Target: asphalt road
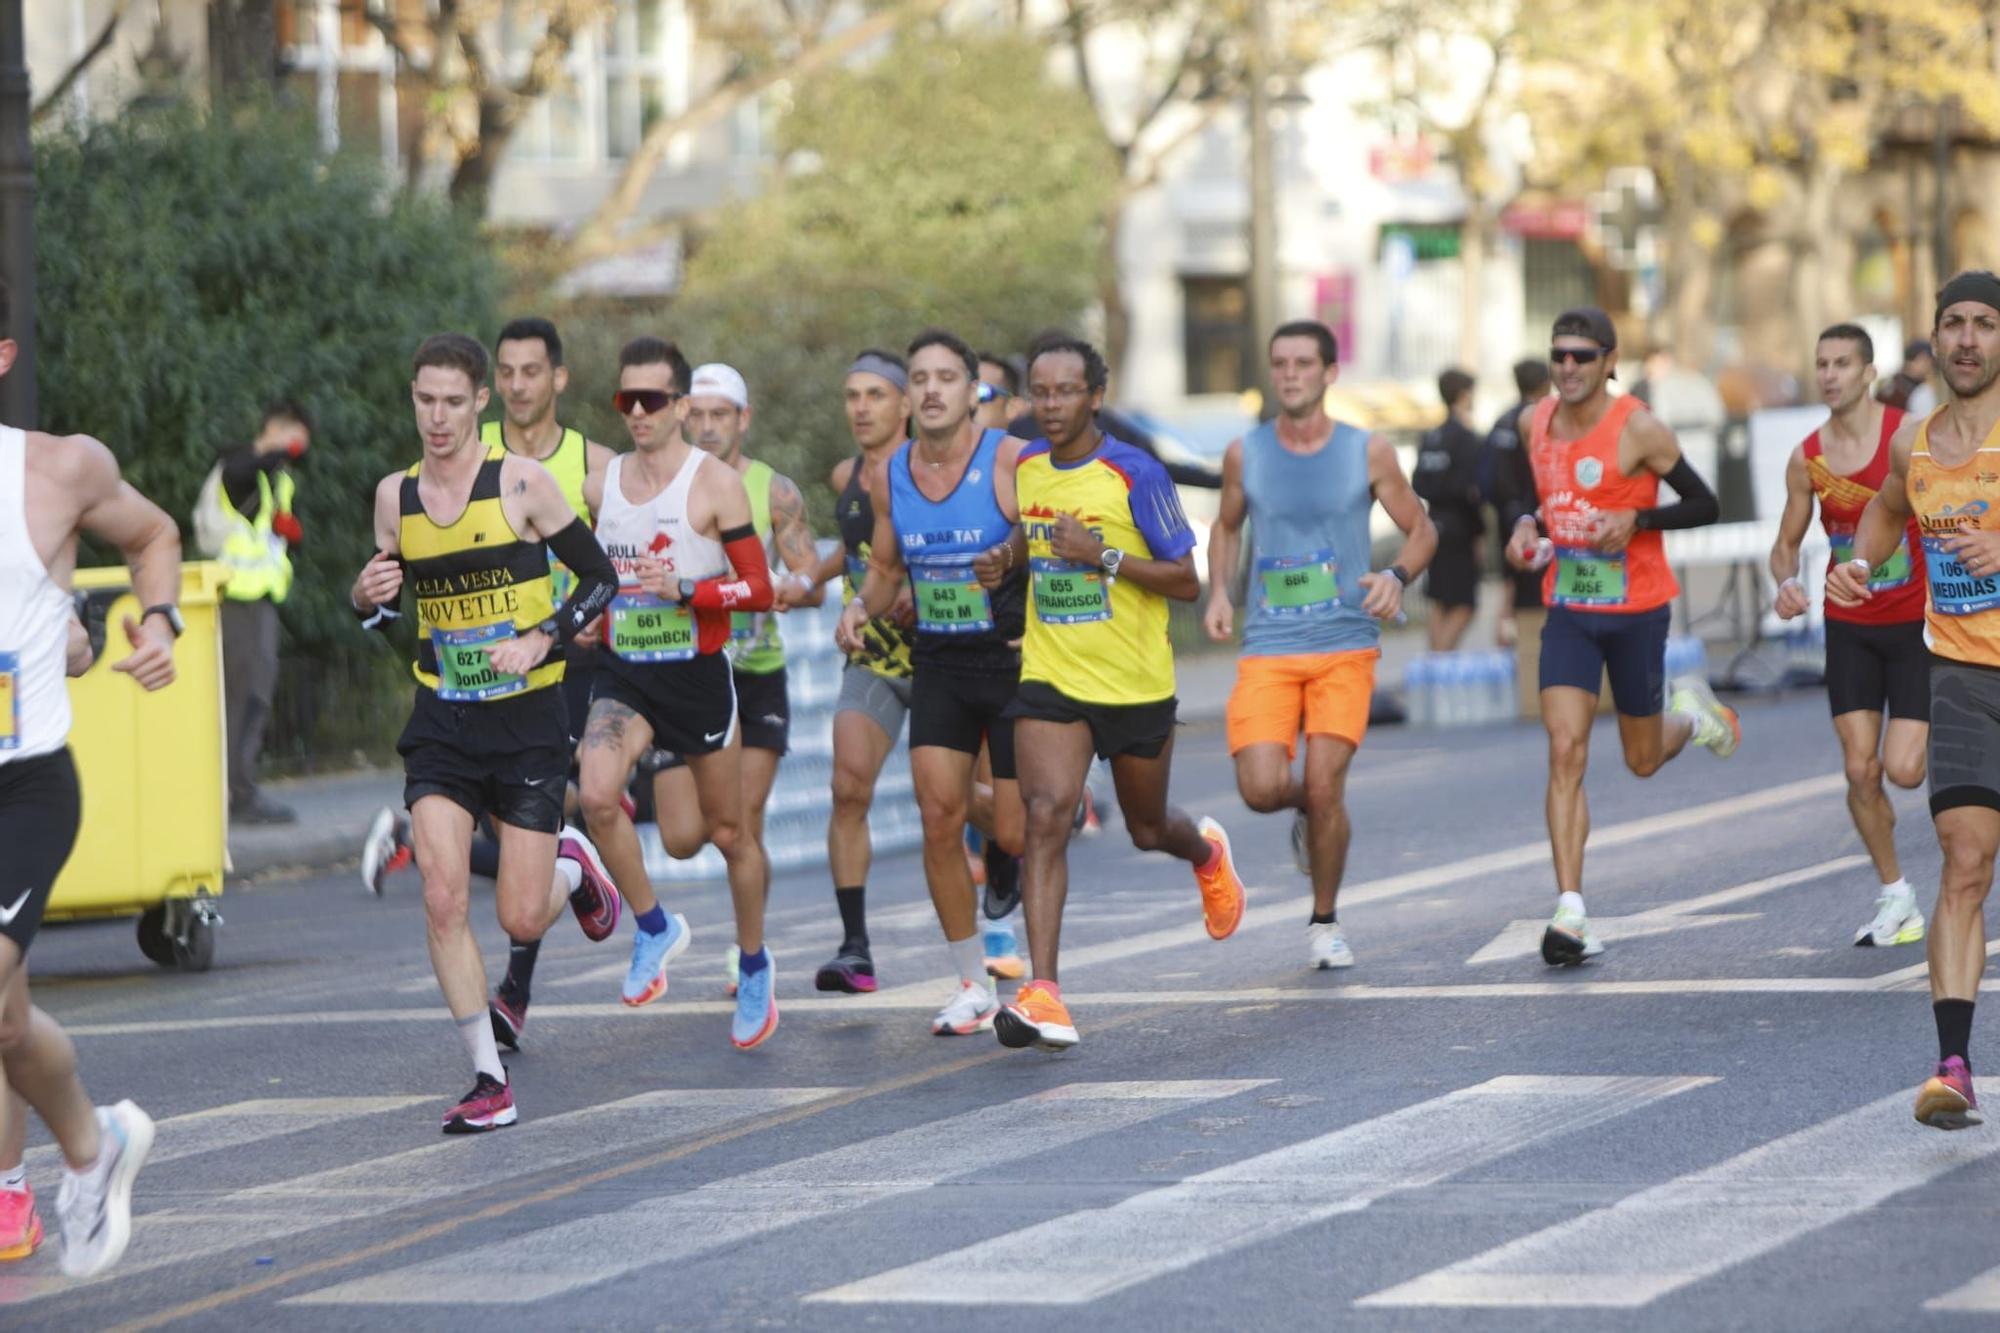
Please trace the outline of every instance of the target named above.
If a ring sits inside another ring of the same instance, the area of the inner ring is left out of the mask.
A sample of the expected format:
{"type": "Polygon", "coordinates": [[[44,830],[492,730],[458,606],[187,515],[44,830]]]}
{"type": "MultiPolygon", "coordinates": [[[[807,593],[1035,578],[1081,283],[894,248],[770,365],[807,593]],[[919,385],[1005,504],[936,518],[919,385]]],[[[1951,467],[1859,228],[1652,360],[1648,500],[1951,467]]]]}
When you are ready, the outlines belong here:
{"type": "MultiPolygon", "coordinates": [[[[779,880],[771,913],[784,1025],[761,1051],[732,1051],[719,986],[728,904],[719,884],[674,892],[697,932],[664,1000],[638,1012],[615,1002],[630,935],[595,947],[562,922],[545,949],[523,1054],[512,1061],[521,1125],[476,1139],[442,1138],[437,1115],[470,1081],[429,973],[415,879],[372,901],[347,873],[232,892],[212,973],[169,975],[138,958],[128,923],[48,929],[33,952],[37,997],[73,1032],[94,1094],[133,1097],[161,1122],[155,1159],[139,1180],[136,1240],[120,1269],[85,1287],[61,1279],[52,1245],[0,1275],[0,1326],[360,1329],[641,1327],[948,1328],[1039,1318],[1096,1330],[1290,1326],[1356,1328],[1991,1328],[2000,1317],[2000,1126],[1942,1135],[1910,1119],[1911,1094],[1935,1055],[1920,949],[1853,949],[1875,888],[1847,819],[1822,699],[1749,705],[1743,750],[1727,762],[1693,751],[1644,784],[1622,771],[1608,726],[1596,738],[1587,892],[1608,953],[1583,969],[1552,974],[1531,951],[1552,894],[1541,830],[1541,736],[1529,726],[1429,734],[1383,729],[1365,747],[1349,790],[1356,835],[1341,912],[1360,962],[1346,974],[1304,971],[1305,888],[1290,863],[1286,820],[1249,815],[1236,799],[1219,728],[1183,732],[1176,796],[1230,826],[1252,906],[1233,940],[1208,942],[1186,871],[1123,845],[1119,823],[1077,848],[1064,977],[1083,1044],[1060,1057],[927,1033],[950,969],[912,857],[879,864],[870,889],[884,992],[870,999],[812,995],[810,975],[839,933],[827,882],[813,873],[779,880]]],[[[1906,870],[1928,906],[1939,860],[1919,792],[1899,796],[1906,870]]],[[[505,945],[482,896],[473,914],[497,975],[505,945]]],[[[30,1153],[35,1185],[52,1200],[56,1166],[46,1145],[30,1153]]]]}

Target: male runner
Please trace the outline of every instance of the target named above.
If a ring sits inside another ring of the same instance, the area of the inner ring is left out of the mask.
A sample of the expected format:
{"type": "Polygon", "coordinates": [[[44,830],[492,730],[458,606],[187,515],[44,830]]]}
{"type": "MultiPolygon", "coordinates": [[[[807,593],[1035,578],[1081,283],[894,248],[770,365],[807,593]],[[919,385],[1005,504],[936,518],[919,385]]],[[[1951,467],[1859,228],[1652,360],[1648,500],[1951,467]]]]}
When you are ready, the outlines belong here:
{"type": "Polygon", "coordinates": [[[1616,331],[1608,315],[1595,307],[1565,311],[1554,323],[1550,360],[1557,395],[1523,411],[1519,428],[1533,464],[1542,507],[1518,521],[1506,552],[1518,570],[1546,561],[1539,686],[1550,757],[1546,805],[1559,905],[1541,943],[1542,958],[1550,965],[1574,965],[1603,951],[1588,925],[1581,890],[1588,817],[1583,781],[1601,680],[1608,670],[1625,762],[1636,777],[1650,777],[1692,741],[1722,758],[1734,753],[1741,737],[1737,717],[1695,676],[1676,681],[1671,702],[1663,701],[1665,646],[1677,584],[1665,557],[1662,531],[1714,523],[1719,511],[1714,495],[1683,457],[1672,430],[1630,396],[1611,397],[1607,388],[1617,366],[1616,331]],[[1681,497],[1673,505],[1656,505],[1661,477],[1681,497]],[[1553,545],[1538,549],[1538,530],[1546,531],[1553,545]]]}
{"type": "MultiPolygon", "coordinates": [[[[913,606],[907,582],[899,588],[890,613],[865,621],[855,633],[843,674],[833,725],[832,811],[827,834],[828,857],[844,934],[838,951],[815,974],[818,991],[872,993],[877,985],[866,927],[865,890],[872,854],[867,818],[882,767],[897,741],[909,710],[912,684],[913,606]]],[[[870,348],[857,355],[844,378],[844,401],[848,426],[859,453],[835,465],[830,478],[843,551],[829,554],[816,575],[821,584],[842,577],[847,599],[857,598],[873,551],[875,513],[871,497],[902,440],[910,411],[906,362],[894,353],[870,348]]]]}
{"type": "Polygon", "coordinates": [[[1352,966],[1353,956],[1335,911],[1351,831],[1343,800],[1347,772],[1367,729],[1381,620],[1399,615],[1405,586],[1426,568],[1436,548],[1436,532],[1387,441],[1326,416],[1323,399],[1339,374],[1337,338],[1323,324],[1309,320],[1284,323],[1270,336],[1268,354],[1279,415],[1226,448],[1222,498],[1209,543],[1210,595],[1203,623],[1212,641],[1229,642],[1235,617],[1230,597],[1247,517],[1254,540],[1242,653],[1227,709],[1228,741],[1241,797],[1254,811],[1295,811],[1293,842],[1306,848],[1314,901],[1307,936],[1309,966],[1319,969],[1352,966]],[[1395,562],[1384,572],[1370,572],[1369,514],[1377,501],[1406,537],[1395,562]],[[1292,768],[1300,733],[1307,737],[1303,775],[1292,768]]]}
{"type": "MultiPolygon", "coordinates": [[[[733,611],[727,651],[731,663],[739,728],[740,760],[744,783],[743,823],[746,834],[768,853],[764,838],[765,810],[780,762],[789,744],[788,674],[776,615],[797,606],[818,606],[824,597],[814,578],[819,560],[799,487],[763,461],[749,459],[742,446],[752,420],[747,385],[739,372],[718,362],[693,369],[683,433],[690,443],[734,469],[746,485],[756,534],[764,547],[768,568],[788,571],[773,578],[773,610],[765,612],[733,611]]],[[[674,752],[662,765],[655,783],[655,807],[665,847],[676,858],[693,857],[710,838],[685,758],[674,752]]],[[[738,948],[730,946],[727,965],[727,993],[737,994],[738,948]]]]}
{"type": "MultiPolygon", "coordinates": [[[[646,1005],[667,990],[666,964],[687,946],[690,932],[683,916],[666,916],[653,891],[635,828],[620,799],[637,762],[656,745],[687,760],[703,824],[727,867],[743,973],[731,1030],[732,1044],[747,1051],[765,1041],[778,1026],[774,962],[763,946],[763,919],[770,872],[761,846],[745,832],[741,747],[733,744],[738,708],[726,646],[732,610],[765,611],[772,607],[768,569],[742,478],[685,439],[687,363],[674,344],[646,335],[623,348],[616,405],[636,446],[589,483],[588,499],[598,518],[598,535],[617,569],[621,590],[605,620],[607,654],[601,662],[581,759],[581,790],[586,819],[617,885],[637,916],[638,931],[622,997],[627,1005],[646,1005]]],[[[665,787],[655,776],[655,809],[667,805],[665,787]]]]}
{"type": "Polygon", "coordinates": [[[1931,920],[1928,956],[1940,1061],[1917,1095],[1915,1118],[1935,1128],[1952,1129],[1981,1124],[1969,1060],[1969,1040],[1977,991],[1986,960],[1983,909],[2000,843],[2000,276],[1981,270],[1960,273],[1943,286],[1937,299],[1933,340],[1952,399],[1927,417],[1909,417],[1892,439],[1890,472],[1862,515],[1850,561],[1835,567],[1828,577],[1827,600],[1850,608],[1873,600],[1872,573],[1906,541],[1906,525],[1913,514],[1920,528],[1930,590],[1927,621],[1932,643],[1929,767],[1930,804],[1943,856],[1939,897],[1931,920]]]}
{"type": "Polygon", "coordinates": [[[1004,716],[1018,681],[1026,595],[1025,569],[1017,565],[990,590],[974,572],[974,558],[1007,540],[1019,515],[1014,492],[1015,461],[1024,442],[996,428],[981,431],[972,421],[978,367],[975,353],[955,335],[934,328],[919,335],[908,349],[909,389],[915,404],[916,437],[895,451],[870,493],[876,522],[866,577],[838,623],[836,641],[851,653],[861,647],[864,623],[891,609],[907,569],[918,614],[909,741],[912,772],[923,825],[925,870],[935,908],[960,976],[960,987],[931,1023],[937,1035],[966,1035],[990,1026],[999,1005],[989,985],[962,831],[972,811],[975,760],[983,742],[989,746],[994,780],[987,823],[1004,853],[1019,855],[1023,830],[1011,722],[1004,716]]]}
{"type": "MultiPolygon", "coordinates": [[[[122,624],[133,652],[113,667],[151,692],[174,681],[174,640],[179,636],[180,539],[173,520],[121,479],[115,456],[96,439],[0,427],[0,622],[0,792],[0,838],[11,876],[0,911],[0,1070],[4,1070],[9,1167],[19,1171],[24,1101],[46,1124],[66,1163],[55,1206],[62,1237],[61,1270],[78,1279],[100,1273],[120,1259],[131,1237],[131,1186],[153,1143],[153,1120],[128,1099],[108,1108],[94,1107],[78,1075],[74,1048],[58,1023],[31,1002],[26,958],[56,881],[76,842],[81,817],[78,777],[67,743],[71,714],[65,674],[76,674],[75,620],[71,592],[78,533],[88,532],[123,555],[142,614],[122,624]]],[[[17,355],[8,290],[0,283],[0,377],[9,372],[17,355]]],[[[30,1253],[41,1232],[23,1175],[20,1242],[30,1253]]]]}
{"type": "Polygon", "coordinates": [[[1177,707],[1167,599],[1193,602],[1201,590],[1192,555],[1195,541],[1171,482],[1157,460],[1097,428],[1109,374],[1094,346],[1064,337],[1039,344],[1028,365],[1029,395],[1044,435],[1021,451],[1015,478],[1022,526],[977,561],[982,584],[997,591],[1010,569],[1027,568],[1030,591],[1019,691],[1010,708],[1022,799],[1027,812],[1024,900],[1033,976],[993,1020],[997,1038],[1004,1046],[1061,1050],[1078,1044],[1078,1032],[1060,994],[1057,969],[1061,921],[1068,890],[1067,846],[1093,753],[1110,760],[1125,824],[1136,850],[1166,852],[1192,865],[1208,934],[1219,941],[1234,933],[1244,909],[1243,886],[1231,863],[1227,835],[1214,819],[1193,820],[1166,802],[1177,707]]]}
{"type": "MultiPolygon", "coordinates": [[[[1900,872],[1894,837],[1895,812],[1882,786],[1884,775],[1902,788],[1916,787],[1924,777],[1929,728],[1929,651],[1923,638],[1926,592],[1917,526],[1912,519],[1903,544],[1870,577],[1870,600],[1853,607],[1825,604],[1826,687],[1848,779],[1847,806],[1880,880],[1874,917],[1854,934],[1856,946],[1885,946],[1916,942],[1924,937],[1925,922],[1910,885],[1900,872]]],[[[1856,324],[1838,324],[1819,335],[1815,377],[1832,417],[1791,453],[1786,470],[1787,501],[1769,563],[1778,588],[1774,610],[1787,621],[1807,612],[1811,602],[1799,575],[1799,551],[1816,503],[1832,549],[1828,568],[1851,560],[1858,519],[1889,471],[1891,441],[1905,414],[1878,401],[1870,391],[1875,376],[1872,338],[1856,324]]]]}
{"type": "Polygon", "coordinates": [[[424,890],[430,952],[439,984],[475,1067],[475,1087],[443,1116],[444,1133],[475,1133],[514,1123],[518,1112],[488,1011],[485,970],[469,922],[470,851],[476,822],[490,815],[500,839],[495,908],[512,940],[538,940],[569,903],[589,939],[602,940],[617,927],[619,904],[563,820],[563,793],[570,752],[561,690],[565,647],[609,602],[616,583],[610,562],[544,467],[478,439],[478,418],[488,399],[486,350],[468,336],[448,332],[425,339],[413,361],[412,397],[424,454],[411,469],[382,478],[374,497],[375,553],[354,582],[349,601],[366,628],[391,623],[406,580],[414,594],[419,618],[415,701],[397,748],[405,761],[405,793],[424,890]],[[578,577],[570,598],[556,603],[548,564],[552,553],[578,577]]]}

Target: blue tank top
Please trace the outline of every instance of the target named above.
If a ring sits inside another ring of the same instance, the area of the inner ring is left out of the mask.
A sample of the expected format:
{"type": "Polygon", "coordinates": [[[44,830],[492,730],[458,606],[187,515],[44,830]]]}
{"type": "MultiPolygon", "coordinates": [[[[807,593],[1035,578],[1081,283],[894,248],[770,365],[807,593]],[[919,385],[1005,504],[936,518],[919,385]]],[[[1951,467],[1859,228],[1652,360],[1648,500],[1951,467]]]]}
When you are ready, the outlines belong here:
{"type": "Polygon", "coordinates": [[[1357,578],[1370,570],[1369,514],[1373,503],[1367,454],[1368,431],[1337,422],[1328,442],[1311,456],[1291,453],[1279,441],[1274,422],[1265,422],[1246,435],[1242,449],[1242,473],[1251,528],[1249,581],[1242,653],[1249,655],[1311,654],[1366,649],[1379,644],[1379,624],[1360,609],[1363,597],[1357,578]]]}
{"type": "Polygon", "coordinates": [[[911,473],[912,441],[901,446],[890,460],[891,513],[904,563],[909,571],[917,615],[917,635],[912,659],[919,668],[929,662],[953,670],[988,674],[1018,674],[1019,650],[1008,645],[1022,639],[1025,617],[1025,567],[1017,567],[999,588],[990,592],[979,585],[972,562],[979,553],[1007,539],[1014,525],[998,506],[993,480],[998,449],[1008,432],[996,428],[985,431],[955,489],[941,501],[932,501],[917,488],[911,473]]]}

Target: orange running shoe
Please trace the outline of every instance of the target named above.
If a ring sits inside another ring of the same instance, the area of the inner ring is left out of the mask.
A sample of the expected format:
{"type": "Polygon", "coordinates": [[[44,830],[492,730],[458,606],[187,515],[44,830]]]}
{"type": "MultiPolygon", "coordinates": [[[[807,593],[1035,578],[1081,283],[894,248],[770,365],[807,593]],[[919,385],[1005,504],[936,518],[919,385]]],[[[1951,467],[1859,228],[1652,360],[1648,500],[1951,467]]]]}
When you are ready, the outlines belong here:
{"type": "Polygon", "coordinates": [[[1017,1049],[1033,1046],[1048,1051],[1064,1051],[1078,1044],[1078,1033],[1055,984],[1032,980],[1020,988],[1014,998],[1000,1008],[993,1021],[994,1032],[1002,1046],[1017,1049]]]}
{"type": "Polygon", "coordinates": [[[1225,829],[1215,819],[1205,816],[1196,825],[1205,840],[1214,846],[1219,854],[1209,870],[1196,868],[1194,874],[1201,893],[1205,926],[1212,939],[1223,940],[1232,935],[1240,923],[1245,907],[1245,889],[1234,867],[1229,838],[1225,829]]]}
{"type": "Polygon", "coordinates": [[[36,1251],[43,1239],[43,1227],[36,1208],[32,1188],[21,1191],[0,1190],[0,1261],[27,1259],[36,1251]]]}

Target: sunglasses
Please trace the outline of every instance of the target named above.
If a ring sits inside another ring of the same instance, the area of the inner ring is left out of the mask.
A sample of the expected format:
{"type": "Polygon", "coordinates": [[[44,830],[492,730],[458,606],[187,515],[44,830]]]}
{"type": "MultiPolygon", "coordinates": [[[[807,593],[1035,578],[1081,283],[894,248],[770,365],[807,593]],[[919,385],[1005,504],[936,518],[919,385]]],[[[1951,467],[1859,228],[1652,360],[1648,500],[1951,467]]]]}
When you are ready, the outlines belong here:
{"type": "Polygon", "coordinates": [[[1549,357],[1551,364],[1559,365],[1568,360],[1578,365],[1588,365],[1596,362],[1607,354],[1604,348],[1552,348],[1549,357]]]}
{"type": "Polygon", "coordinates": [[[1004,387],[980,380],[977,386],[976,393],[977,402],[981,404],[991,403],[997,400],[1004,400],[1012,397],[1004,387]]]}
{"type": "Polygon", "coordinates": [[[630,415],[636,405],[647,415],[655,414],[665,409],[681,397],[678,393],[653,389],[620,389],[613,394],[613,403],[620,416],[630,415]]]}

